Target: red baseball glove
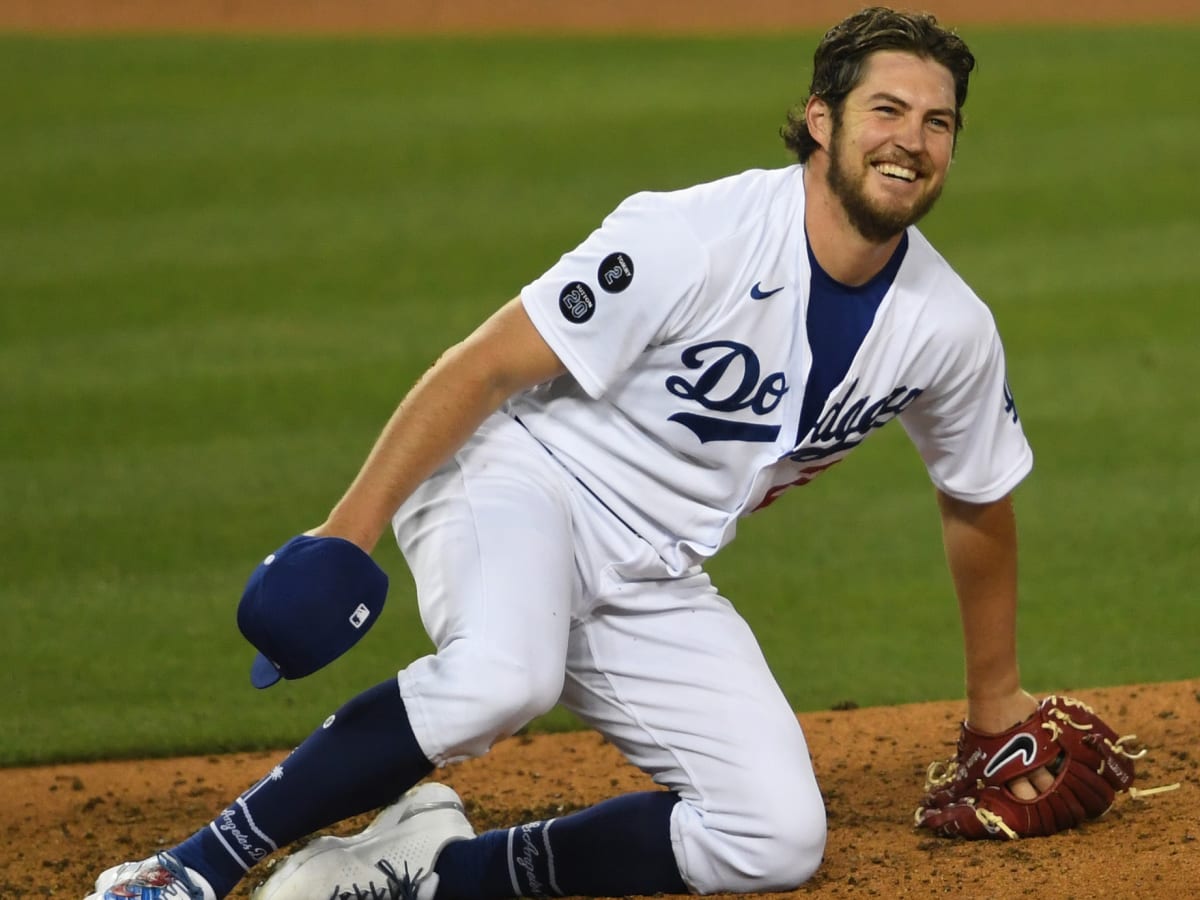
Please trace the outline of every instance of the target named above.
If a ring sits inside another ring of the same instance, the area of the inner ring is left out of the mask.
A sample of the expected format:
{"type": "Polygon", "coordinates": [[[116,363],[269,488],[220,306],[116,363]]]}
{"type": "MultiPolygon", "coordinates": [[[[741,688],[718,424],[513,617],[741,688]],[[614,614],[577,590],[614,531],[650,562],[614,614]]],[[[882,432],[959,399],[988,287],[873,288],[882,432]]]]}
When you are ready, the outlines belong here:
{"type": "Polygon", "coordinates": [[[1068,697],[1048,696],[1030,718],[998,735],[983,734],[963,723],[955,757],[929,765],[923,799],[915,814],[915,825],[947,837],[1015,839],[1021,837],[1048,835],[1102,815],[1113,803],[1115,794],[1130,788],[1134,779],[1133,760],[1145,754],[1127,749],[1125,743],[1136,739],[1133,735],[1120,738],[1088,705],[1068,697]],[[1021,800],[1006,787],[1009,781],[1044,766],[1055,778],[1053,785],[1033,800],[1021,800]]]}

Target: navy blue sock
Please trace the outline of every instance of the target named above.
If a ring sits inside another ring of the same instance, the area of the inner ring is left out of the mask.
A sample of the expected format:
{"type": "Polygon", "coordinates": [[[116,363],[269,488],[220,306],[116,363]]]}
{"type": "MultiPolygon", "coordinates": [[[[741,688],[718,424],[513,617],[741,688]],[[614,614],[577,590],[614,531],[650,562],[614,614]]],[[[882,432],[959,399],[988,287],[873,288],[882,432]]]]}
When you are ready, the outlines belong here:
{"type": "Polygon", "coordinates": [[[443,849],[434,867],[440,878],[435,900],[498,900],[515,897],[648,895],[658,893],[690,893],[679,874],[670,839],[670,816],[679,796],[667,790],[624,794],[568,816],[486,833],[475,839],[450,843],[443,849]]]}
{"type": "Polygon", "coordinates": [[[171,851],[181,863],[206,876],[219,898],[228,894],[249,869],[279,847],[339,821],[390,803],[434,769],[421,751],[410,726],[395,678],[369,689],[348,702],[264,778],[237,798],[212,822],[171,851]]]}

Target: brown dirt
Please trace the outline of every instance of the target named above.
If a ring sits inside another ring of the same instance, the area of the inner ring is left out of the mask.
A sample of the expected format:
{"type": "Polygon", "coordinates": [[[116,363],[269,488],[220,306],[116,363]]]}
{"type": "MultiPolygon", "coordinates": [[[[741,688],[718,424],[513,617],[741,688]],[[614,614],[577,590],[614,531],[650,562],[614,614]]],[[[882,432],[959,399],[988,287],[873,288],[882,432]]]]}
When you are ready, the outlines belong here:
{"type": "MultiPolygon", "coordinates": [[[[741,32],[825,27],[868,3],[863,0],[619,0],[592,3],[579,0],[290,0],[0,0],[0,28],[47,30],[137,30],[339,32],[741,32]]],[[[932,10],[945,22],[957,25],[993,23],[1073,22],[1103,23],[1200,21],[1200,0],[924,0],[897,6],[932,10]]]]}
{"type": "MultiPolygon", "coordinates": [[[[909,824],[928,760],[951,754],[963,704],[943,702],[801,715],[828,808],[830,835],[824,867],[795,894],[819,897],[1043,897],[1180,898],[1200,896],[1200,681],[1074,691],[1124,732],[1136,732],[1150,753],[1138,766],[1140,787],[1179,783],[1179,790],[1143,798],[1120,797],[1106,817],[1070,833],[1017,843],[967,843],[930,838],[909,824]]],[[[570,31],[745,31],[823,27],[863,4],[854,0],[739,0],[611,0],[606,4],[546,0],[204,0],[0,0],[0,29],[51,31],[391,31],[395,32],[570,31]]],[[[168,846],[203,824],[283,756],[283,752],[0,770],[0,830],[0,898],[43,896],[82,897],[96,873],[109,865],[168,846]]],[[[498,744],[488,756],[436,773],[464,794],[473,823],[481,830],[578,808],[623,791],[650,787],[649,782],[594,733],[517,737],[498,744]]],[[[932,0],[919,4],[949,23],[1200,21],[1200,2],[1193,0],[932,0]]],[[[361,825],[363,820],[344,823],[339,832],[361,825]]],[[[249,881],[233,897],[246,898],[249,881]]]]}
{"type": "MultiPolygon", "coordinates": [[[[830,835],[823,869],[793,895],[826,898],[962,897],[1185,898],[1200,894],[1200,680],[1071,692],[1093,705],[1121,732],[1135,732],[1149,753],[1138,765],[1138,783],[1143,788],[1179,783],[1177,790],[1142,798],[1121,795],[1107,816],[1069,833],[1012,843],[953,841],[933,838],[910,825],[928,760],[950,756],[963,706],[948,702],[800,714],[829,811],[830,835]]],[[[82,896],[96,874],[108,866],[173,844],[217,814],[226,802],[261,777],[283,752],[0,770],[2,846],[0,853],[0,897],[82,896]]],[[[434,776],[459,790],[478,831],[569,811],[618,793],[654,786],[594,733],[520,736],[499,743],[486,757],[441,770],[434,776]]],[[[335,829],[341,834],[365,823],[365,817],[335,829]]],[[[248,897],[249,880],[233,897],[248,897]]]]}

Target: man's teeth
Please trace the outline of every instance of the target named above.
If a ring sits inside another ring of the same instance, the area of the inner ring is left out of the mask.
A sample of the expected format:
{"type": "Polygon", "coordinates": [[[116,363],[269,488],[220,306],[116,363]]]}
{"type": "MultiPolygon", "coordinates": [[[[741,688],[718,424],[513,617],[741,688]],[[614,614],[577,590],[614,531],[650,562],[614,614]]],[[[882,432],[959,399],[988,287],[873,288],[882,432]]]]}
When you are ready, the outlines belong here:
{"type": "Polygon", "coordinates": [[[910,183],[917,178],[917,171],[892,163],[878,163],[875,167],[877,171],[884,175],[899,178],[910,183]]]}

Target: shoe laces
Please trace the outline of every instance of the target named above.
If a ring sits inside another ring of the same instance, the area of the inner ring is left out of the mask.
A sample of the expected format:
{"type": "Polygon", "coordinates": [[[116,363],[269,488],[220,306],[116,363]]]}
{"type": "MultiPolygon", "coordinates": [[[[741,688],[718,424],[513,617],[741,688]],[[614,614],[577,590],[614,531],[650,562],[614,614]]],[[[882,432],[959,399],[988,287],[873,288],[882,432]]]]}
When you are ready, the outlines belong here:
{"type": "Polygon", "coordinates": [[[180,897],[180,891],[189,900],[204,900],[203,890],[193,882],[188,875],[184,866],[169,853],[161,852],[156,855],[152,867],[146,863],[134,864],[135,868],[131,876],[123,880],[119,879],[117,883],[105,893],[106,898],[116,887],[133,887],[144,888],[141,895],[145,897],[163,898],[163,900],[180,897]]]}
{"type": "Polygon", "coordinates": [[[158,853],[156,859],[157,863],[169,873],[174,880],[173,886],[177,886],[185,892],[189,900],[204,900],[203,890],[192,881],[183,865],[172,855],[168,853],[158,853]]]}
{"type": "Polygon", "coordinates": [[[334,888],[329,900],[418,900],[418,889],[425,876],[424,870],[420,869],[410,875],[407,863],[404,864],[404,872],[401,876],[387,859],[381,859],[374,864],[384,876],[385,882],[378,888],[372,879],[364,888],[353,882],[348,889],[344,889],[339,885],[334,888]]]}

